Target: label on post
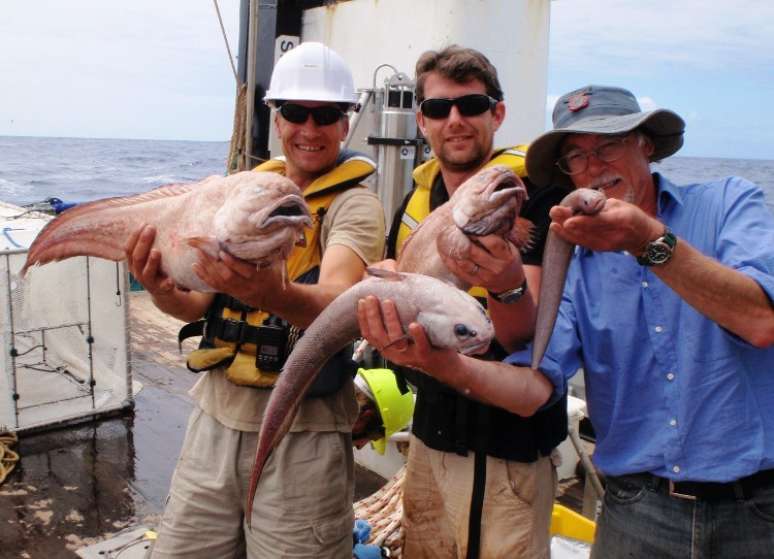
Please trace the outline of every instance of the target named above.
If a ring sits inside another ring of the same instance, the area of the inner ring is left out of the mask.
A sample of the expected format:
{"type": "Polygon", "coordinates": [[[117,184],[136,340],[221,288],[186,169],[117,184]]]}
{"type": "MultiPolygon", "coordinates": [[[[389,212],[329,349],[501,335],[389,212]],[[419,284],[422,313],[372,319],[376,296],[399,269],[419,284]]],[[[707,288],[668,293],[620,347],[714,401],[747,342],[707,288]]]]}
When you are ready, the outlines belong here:
{"type": "Polygon", "coordinates": [[[275,50],[274,63],[275,66],[280,57],[300,44],[300,36],[280,35],[275,39],[275,50]]]}

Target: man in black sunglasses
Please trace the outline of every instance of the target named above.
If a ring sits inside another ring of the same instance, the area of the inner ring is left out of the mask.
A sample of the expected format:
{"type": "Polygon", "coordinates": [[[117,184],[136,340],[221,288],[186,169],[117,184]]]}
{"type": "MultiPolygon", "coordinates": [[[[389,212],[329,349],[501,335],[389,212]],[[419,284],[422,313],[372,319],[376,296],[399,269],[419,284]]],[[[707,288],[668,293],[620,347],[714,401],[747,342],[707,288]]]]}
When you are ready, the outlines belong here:
{"type": "Polygon", "coordinates": [[[191,393],[196,403],[153,553],[153,558],[200,558],[301,556],[334,559],[352,556],[354,470],[351,429],[358,412],[353,383],[355,368],[350,347],[328,360],[300,407],[293,426],[269,458],[258,486],[252,510],[243,510],[262,417],[273,385],[296,338],[337,295],[362,278],[366,266],[382,258],[385,228],[383,210],[377,197],[361,184],[376,168],[367,157],[339,150],[348,129],[346,114],[356,102],[352,74],[341,57],[321,43],[303,43],[277,61],[265,100],[277,109],[274,121],[285,155],[259,165],[256,170],[281,173],[299,185],[314,218],[313,227],[305,231],[305,247],[297,246],[288,258],[287,269],[261,269],[223,253],[218,261],[202,253],[195,270],[218,294],[183,292],[166,283],[159,271],[159,256],[152,253],[153,231],[144,231],[134,246],[127,247],[131,271],[140,280],[163,311],[191,323],[184,328],[185,335],[204,334],[200,348],[188,356],[188,368],[203,374],[191,393]],[[252,528],[246,526],[246,516],[252,516],[252,528]]]}
{"type": "MultiPolygon", "coordinates": [[[[567,434],[566,401],[528,416],[477,400],[480,387],[443,384],[428,374],[403,367],[402,374],[418,388],[403,499],[405,535],[404,556],[412,558],[548,557],[548,532],[557,476],[550,455],[567,434]]],[[[445,263],[457,275],[477,287],[472,292],[486,304],[496,327],[497,339],[483,359],[497,362],[530,339],[533,331],[543,246],[549,221],[548,210],[565,195],[565,189],[533,189],[525,177],[524,160],[526,145],[497,150],[493,145],[494,135],[507,113],[496,70],[483,54],[473,49],[455,46],[422,54],[416,65],[417,122],[436,157],[414,170],[415,185],[394,217],[388,241],[388,257],[395,258],[413,227],[444,202],[467,179],[487,165],[507,165],[526,182],[530,196],[519,217],[535,224],[534,246],[522,254],[510,243],[497,236],[481,237],[469,260],[449,260],[445,263]]],[[[427,373],[444,361],[433,350],[421,351],[419,342],[403,347],[391,346],[383,355],[396,366],[421,363],[427,373]]],[[[375,347],[385,347],[389,342],[384,328],[369,339],[375,347]]],[[[381,313],[378,301],[365,301],[372,313],[381,313]]]]}

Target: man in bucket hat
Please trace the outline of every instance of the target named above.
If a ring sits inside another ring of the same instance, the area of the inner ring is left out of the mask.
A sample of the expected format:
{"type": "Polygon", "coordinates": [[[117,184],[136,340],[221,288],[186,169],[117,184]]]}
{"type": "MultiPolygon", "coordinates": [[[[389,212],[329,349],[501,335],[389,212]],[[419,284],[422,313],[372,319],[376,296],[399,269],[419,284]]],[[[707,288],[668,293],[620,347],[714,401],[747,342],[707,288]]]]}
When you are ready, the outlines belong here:
{"type": "MultiPolygon", "coordinates": [[[[596,216],[574,215],[567,207],[553,207],[551,231],[579,246],[571,261],[557,323],[539,370],[550,380],[548,403],[565,393],[568,380],[581,366],[584,370],[589,412],[596,434],[595,464],[606,477],[606,495],[598,525],[592,558],[651,557],[770,557],[774,540],[774,250],[774,222],[758,186],[737,177],[679,187],[650,169],[650,164],[676,152],[683,143],[684,121],[667,109],[642,112],[633,94],[625,89],[591,85],[561,96],[553,112],[554,129],[537,138],[529,148],[526,163],[530,179],[539,185],[561,184],[602,190],[609,199],[596,216]]],[[[525,355],[511,355],[510,362],[523,364],[525,355]]]]}
{"type": "MultiPolygon", "coordinates": [[[[677,186],[649,168],[651,162],[674,153],[682,144],[683,120],[670,110],[641,111],[633,94],[620,88],[589,86],[560,97],[554,112],[555,129],[537,138],[528,149],[526,165],[531,180],[541,186],[557,183],[603,190],[609,199],[596,216],[573,215],[567,207],[552,207],[552,231],[579,246],[572,257],[554,333],[537,371],[522,365],[531,361],[527,351],[514,353],[503,362],[485,361],[430,347],[418,323],[408,328],[414,344],[405,353],[423,357],[417,368],[477,399],[527,417],[559,400],[567,392],[567,381],[582,366],[585,375],[588,409],[596,434],[595,462],[607,479],[605,502],[597,527],[592,559],[717,557],[732,558],[769,558],[774,547],[774,260],[774,219],[766,207],[761,190],[744,179],[732,177],[703,184],[677,186]]],[[[394,316],[385,322],[393,333],[400,324],[394,316]]]]}

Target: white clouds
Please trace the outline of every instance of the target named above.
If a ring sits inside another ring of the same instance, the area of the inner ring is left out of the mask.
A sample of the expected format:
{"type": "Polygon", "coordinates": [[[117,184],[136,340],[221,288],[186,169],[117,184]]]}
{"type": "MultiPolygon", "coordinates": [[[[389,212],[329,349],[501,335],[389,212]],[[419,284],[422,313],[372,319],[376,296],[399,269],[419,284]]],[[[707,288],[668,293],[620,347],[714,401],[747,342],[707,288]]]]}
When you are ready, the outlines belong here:
{"type": "Polygon", "coordinates": [[[660,107],[672,109],[687,121],[685,155],[772,158],[774,139],[770,132],[774,125],[774,114],[767,109],[774,97],[774,2],[767,0],[741,0],[734,2],[709,2],[705,0],[648,0],[556,0],[551,3],[551,30],[549,54],[549,93],[555,96],[590,83],[623,86],[635,92],[644,111],[660,107]]]}
{"type": "MultiPolygon", "coordinates": [[[[37,0],[26,2],[19,1],[3,2],[3,16],[0,20],[0,72],[11,86],[0,91],[0,134],[27,135],[169,138],[174,139],[226,139],[230,136],[233,110],[234,81],[217,17],[211,1],[167,0],[135,0],[127,2],[37,0]],[[220,121],[213,129],[212,120],[220,121]]],[[[232,49],[236,50],[239,0],[219,0],[232,49]]]]}
{"type": "Polygon", "coordinates": [[[692,65],[696,67],[724,69],[731,65],[756,66],[774,61],[774,3],[767,0],[741,0],[733,2],[709,2],[705,0],[652,0],[645,2],[638,0],[559,0],[552,3],[552,33],[561,33],[561,36],[552,36],[552,58],[559,64],[615,65],[628,61],[620,70],[635,73],[657,65],[669,64],[692,65]]]}
{"type": "Polygon", "coordinates": [[[640,106],[643,111],[649,111],[661,108],[651,97],[644,96],[646,97],[639,97],[637,100],[640,106]]]}

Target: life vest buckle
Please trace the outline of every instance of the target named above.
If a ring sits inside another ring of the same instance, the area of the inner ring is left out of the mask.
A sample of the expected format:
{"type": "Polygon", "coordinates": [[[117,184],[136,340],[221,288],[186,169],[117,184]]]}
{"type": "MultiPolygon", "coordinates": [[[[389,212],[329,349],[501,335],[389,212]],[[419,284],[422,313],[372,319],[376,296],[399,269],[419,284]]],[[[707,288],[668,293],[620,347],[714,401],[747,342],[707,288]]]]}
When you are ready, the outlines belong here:
{"type": "MultiPolygon", "coordinates": [[[[229,342],[234,342],[240,344],[244,342],[245,330],[246,322],[229,319],[222,319],[215,321],[212,336],[229,342]]],[[[210,334],[209,328],[208,330],[207,334],[210,334]]]]}

